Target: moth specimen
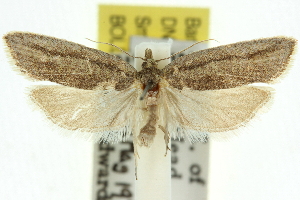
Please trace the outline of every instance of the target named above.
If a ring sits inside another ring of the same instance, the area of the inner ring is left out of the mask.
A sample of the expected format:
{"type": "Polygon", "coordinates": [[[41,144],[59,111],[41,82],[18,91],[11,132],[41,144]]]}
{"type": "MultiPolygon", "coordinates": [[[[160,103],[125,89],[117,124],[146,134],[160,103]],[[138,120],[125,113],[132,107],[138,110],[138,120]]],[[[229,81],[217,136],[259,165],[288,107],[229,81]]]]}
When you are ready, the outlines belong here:
{"type": "Polygon", "coordinates": [[[58,83],[60,85],[36,86],[31,90],[30,97],[46,114],[48,118],[61,127],[71,130],[76,130],[83,134],[90,133],[90,137],[97,141],[104,142],[117,142],[127,139],[132,133],[136,143],[142,146],[150,146],[159,128],[164,131],[167,146],[170,137],[178,138],[187,137],[191,142],[200,141],[205,141],[208,135],[232,130],[242,126],[252,118],[260,108],[270,100],[272,93],[270,87],[259,87],[248,84],[257,83],[271,83],[286,70],[296,43],[296,39],[285,37],[276,37],[240,42],[194,52],[176,59],[161,70],[157,68],[157,61],[153,59],[151,50],[147,48],[141,72],[137,70],[129,64],[116,56],[78,44],[61,39],[37,34],[22,32],[12,32],[3,36],[12,57],[21,72],[34,80],[58,83]],[[141,123],[145,117],[146,123],[141,123]]]}

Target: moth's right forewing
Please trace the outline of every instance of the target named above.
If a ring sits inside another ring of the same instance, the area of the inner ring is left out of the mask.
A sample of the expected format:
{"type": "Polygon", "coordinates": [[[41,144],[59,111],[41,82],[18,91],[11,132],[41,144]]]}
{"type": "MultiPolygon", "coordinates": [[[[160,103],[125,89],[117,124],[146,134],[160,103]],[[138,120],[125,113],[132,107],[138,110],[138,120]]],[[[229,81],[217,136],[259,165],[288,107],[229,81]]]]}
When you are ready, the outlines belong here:
{"type": "Polygon", "coordinates": [[[178,58],[165,67],[164,72],[164,76],[170,85],[178,89],[181,89],[185,87],[197,90],[211,90],[232,88],[253,83],[270,83],[279,76],[286,70],[297,41],[293,38],[283,37],[275,37],[273,38],[267,38],[242,42],[226,45],[199,51],[178,58]]]}
{"type": "Polygon", "coordinates": [[[126,89],[132,85],[135,79],[136,70],[131,65],[115,56],[107,53],[78,44],[61,39],[37,34],[24,32],[11,32],[3,37],[11,55],[19,69],[33,79],[50,81],[64,85],[78,88],[91,90],[104,83],[113,87],[118,90],[126,89]]]}

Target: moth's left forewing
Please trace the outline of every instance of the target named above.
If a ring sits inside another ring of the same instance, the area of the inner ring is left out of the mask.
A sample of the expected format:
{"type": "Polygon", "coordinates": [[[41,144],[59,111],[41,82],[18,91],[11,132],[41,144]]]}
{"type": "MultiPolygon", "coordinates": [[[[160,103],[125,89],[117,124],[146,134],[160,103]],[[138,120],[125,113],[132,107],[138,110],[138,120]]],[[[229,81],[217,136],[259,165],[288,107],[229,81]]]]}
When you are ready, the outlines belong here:
{"type": "Polygon", "coordinates": [[[164,77],[171,86],[178,89],[185,87],[197,90],[211,90],[232,88],[253,83],[270,83],[284,73],[287,68],[295,47],[297,39],[285,37],[275,37],[273,38],[268,38],[248,41],[227,45],[217,47],[199,51],[178,58],[172,62],[163,70],[164,74],[164,77]]]}

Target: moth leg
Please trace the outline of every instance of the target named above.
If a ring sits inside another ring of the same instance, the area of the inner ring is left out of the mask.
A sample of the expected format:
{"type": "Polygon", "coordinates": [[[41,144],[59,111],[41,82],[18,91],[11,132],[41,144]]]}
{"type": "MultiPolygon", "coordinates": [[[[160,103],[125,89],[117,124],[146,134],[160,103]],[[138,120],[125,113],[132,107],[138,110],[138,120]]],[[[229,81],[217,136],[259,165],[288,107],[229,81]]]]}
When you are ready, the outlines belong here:
{"type": "Polygon", "coordinates": [[[138,145],[137,140],[138,140],[137,137],[136,131],[134,131],[133,136],[133,146],[134,150],[135,166],[135,176],[137,181],[138,179],[137,167],[138,165],[138,159],[140,159],[139,152],[138,154],[137,143],[138,145]]]}
{"type": "Polygon", "coordinates": [[[146,106],[145,108],[140,108],[144,111],[149,111],[149,110],[146,106]]]}
{"type": "Polygon", "coordinates": [[[168,145],[170,140],[170,134],[166,129],[166,128],[160,125],[157,126],[164,132],[164,138],[166,145],[166,151],[165,155],[166,157],[167,153],[169,149],[171,152],[171,150],[168,145]]]}
{"type": "Polygon", "coordinates": [[[135,174],[136,180],[138,180],[137,167],[138,163],[137,159],[138,160],[139,157],[140,159],[137,149],[135,141],[133,145],[134,145],[134,151],[135,165],[135,174]]]}
{"type": "Polygon", "coordinates": [[[137,150],[136,144],[137,143],[133,142],[134,148],[134,153],[135,159],[140,159],[140,158],[139,154],[137,150]]]}

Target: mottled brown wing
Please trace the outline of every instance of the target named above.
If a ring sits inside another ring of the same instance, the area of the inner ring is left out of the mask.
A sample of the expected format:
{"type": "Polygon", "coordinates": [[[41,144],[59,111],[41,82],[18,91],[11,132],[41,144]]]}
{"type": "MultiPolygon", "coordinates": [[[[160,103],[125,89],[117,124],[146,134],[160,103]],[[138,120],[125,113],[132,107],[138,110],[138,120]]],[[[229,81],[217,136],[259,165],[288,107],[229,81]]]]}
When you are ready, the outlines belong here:
{"type": "Polygon", "coordinates": [[[170,85],[178,89],[185,87],[197,90],[211,90],[232,88],[252,83],[256,83],[260,82],[265,83],[269,83],[281,75],[285,70],[292,54],[297,40],[285,37],[274,37],[272,38],[260,39],[241,42],[233,44],[221,46],[204,50],[198,51],[176,59],[164,68],[164,78],[168,81],[170,85]]]}
{"type": "Polygon", "coordinates": [[[67,86],[75,87],[81,89],[86,89],[91,90],[100,85],[108,85],[113,87],[117,90],[122,90],[127,88],[134,82],[136,70],[129,64],[115,56],[107,53],[78,44],[61,39],[37,34],[22,32],[11,32],[4,36],[4,39],[15,62],[21,71],[33,78],[38,80],[55,82],[67,86]]]}

